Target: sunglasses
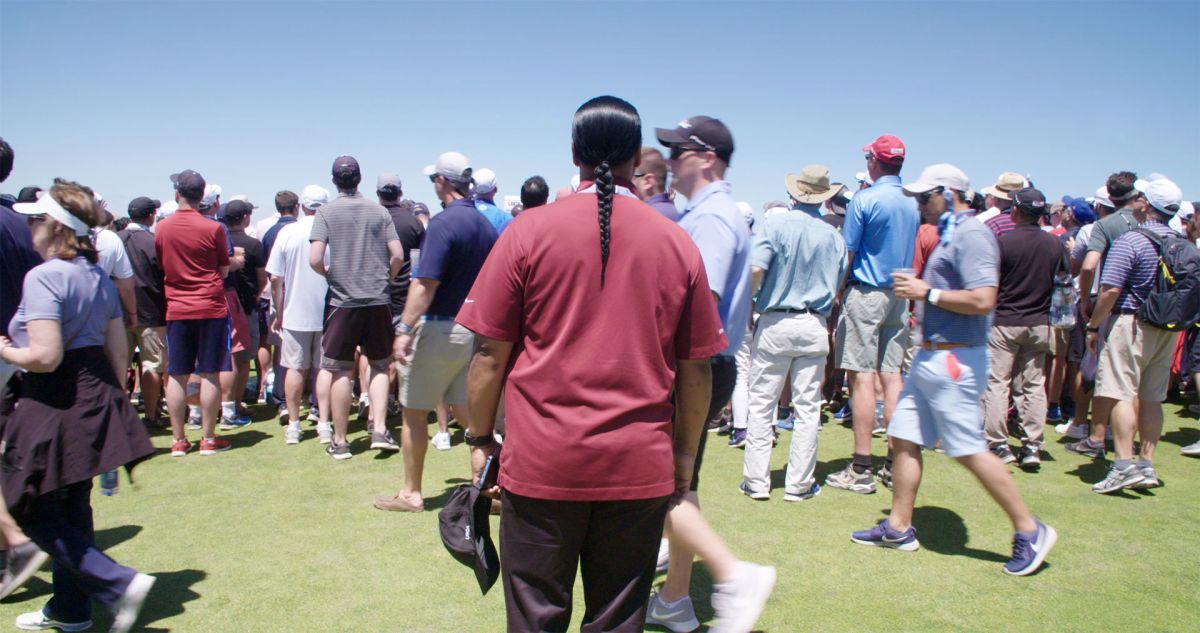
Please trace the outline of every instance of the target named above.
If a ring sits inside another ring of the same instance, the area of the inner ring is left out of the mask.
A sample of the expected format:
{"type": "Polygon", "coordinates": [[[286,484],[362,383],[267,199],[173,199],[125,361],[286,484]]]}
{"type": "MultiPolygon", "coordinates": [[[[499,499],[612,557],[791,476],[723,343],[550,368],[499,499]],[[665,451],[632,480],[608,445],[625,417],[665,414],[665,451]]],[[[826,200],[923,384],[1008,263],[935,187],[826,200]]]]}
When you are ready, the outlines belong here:
{"type": "Polygon", "coordinates": [[[669,160],[679,160],[684,155],[690,152],[693,153],[702,153],[708,150],[693,149],[689,148],[672,147],[669,156],[669,160]]]}
{"type": "Polygon", "coordinates": [[[933,196],[941,195],[944,191],[944,187],[937,187],[933,189],[919,194],[917,196],[918,203],[927,204],[933,196]]]}
{"type": "Polygon", "coordinates": [[[437,174],[433,174],[429,176],[429,179],[431,183],[436,183],[437,179],[439,176],[437,174]]]}

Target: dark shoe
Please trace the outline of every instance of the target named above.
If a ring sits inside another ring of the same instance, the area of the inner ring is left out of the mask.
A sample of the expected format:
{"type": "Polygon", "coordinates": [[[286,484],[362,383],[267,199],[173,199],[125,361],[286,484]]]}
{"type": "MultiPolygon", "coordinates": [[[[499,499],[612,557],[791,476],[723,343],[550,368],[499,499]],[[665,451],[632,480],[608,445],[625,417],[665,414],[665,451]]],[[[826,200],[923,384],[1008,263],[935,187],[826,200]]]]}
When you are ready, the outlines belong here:
{"type": "Polygon", "coordinates": [[[876,474],[876,477],[883,486],[890,490],[892,489],[892,472],[890,467],[885,464],[884,467],[880,468],[876,474]]]}
{"type": "Polygon", "coordinates": [[[1064,447],[1068,452],[1093,458],[1094,459],[1102,458],[1105,453],[1104,443],[1092,444],[1090,439],[1086,438],[1074,443],[1068,444],[1064,447]]]}
{"type": "Polygon", "coordinates": [[[7,597],[19,588],[49,560],[49,555],[31,541],[8,550],[5,554],[5,567],[2,580],[0,584],[0,599],[7,597]]]}
{"type": "Polygon", "coordinates": [[[1056,543],[1057,535],[1054,529],[1036,520],[1037,530],[1031,535],[1016,533],[1013,540],[1013,556],[1004,566],[1004,572],[1011,575],[1022,576],[1029,575],[1039,568],[1050,551],[1056,543]]]}
{"type": "Polygon", "coordinates": [[[1026,445],[1021,448],[1020,467],[1027,470],[1035,470],[1039,469],[1041,465],[1040,452],[1040,448],[1034,445],[1026,445]]]}
{"type": "Polygon", "coordinates": [[[1017,462],[1016,456],[1012,453],[1011,448],[1007,445],[999,445],[988,448],[990,451],[1005,464],[1011,464],[1017,462]]]}

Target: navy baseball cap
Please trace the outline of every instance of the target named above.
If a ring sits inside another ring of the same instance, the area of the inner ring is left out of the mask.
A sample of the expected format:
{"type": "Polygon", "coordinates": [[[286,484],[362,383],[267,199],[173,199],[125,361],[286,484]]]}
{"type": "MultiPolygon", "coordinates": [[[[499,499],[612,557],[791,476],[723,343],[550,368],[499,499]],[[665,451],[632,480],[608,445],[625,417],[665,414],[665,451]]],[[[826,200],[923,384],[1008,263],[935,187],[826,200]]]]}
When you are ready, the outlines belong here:
{"type": "Polygon", "coordinates": [[[361,175],[361,170],[359,164],[356,159],[348,155],[344,155],[336,158],[332,167],[332,175],[335,177],[346,176],[361,175]]]}
{"type": "Polygon", "coordinates": [[[683,120],[674,129],[659,128],[655,130],[657,140],[666,147],[702,151],[712,151],[727,160],[734,152],[734,144],[731,133],[727,126],[719,120],[708,116],[695,116],[683,120]]]}
{"type": "Polygon", "coordinates": [[[160,201],[143,196],[134,199],[130,202],[127,212],[130,218],[141,218],[149,216],[155,213],[161,205],[160,201]]]}
{"type": "Polygon", "coordinates": [[[438,516],[441,540],[449,553],[462,564],[472,567],[481,590],[485,595],[498,579],[500,568],[500,562],[496,548],[491,538],[489,516],[491,509],[491,499],[481,494],[476,486],[462,483],[453,492],[438,516]]]}
{"type": "Polygon", "coordinates": [[[245,217],[251,215],[253,211],[253,207],[249,202],[242,200],[234,200],[222,206],[221,219],[228,224],[240,222],[245,217]]]}
{"type": "Polygon", "coordinates": [[[1050,210],[1045,197],[1043,193],[1032,187],[1025,187],[1016,191],[1013,195],[1013,202],[1024,212],[1039,216],[1047,214],[1050,210]]]}
{"type": "Polygon", "coordinates": [[[186,199],[199,199],[203,197],[206,185],[204,178],[197,172],[189,169],[171,175],[170,179],[174,186],[176,191],[186,199]]]}

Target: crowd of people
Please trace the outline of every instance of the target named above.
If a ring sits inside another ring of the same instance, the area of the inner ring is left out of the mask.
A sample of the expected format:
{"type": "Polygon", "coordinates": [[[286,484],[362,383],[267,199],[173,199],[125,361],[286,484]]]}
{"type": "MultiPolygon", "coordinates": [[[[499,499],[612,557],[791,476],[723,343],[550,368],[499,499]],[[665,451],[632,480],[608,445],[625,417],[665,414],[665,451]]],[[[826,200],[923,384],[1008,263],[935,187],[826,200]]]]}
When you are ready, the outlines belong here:
{"type": "MultiPolygon", "coordinates": [[[[910,551],[920,548],[912,518],[925,450],[941,452],[965,466],[1010,518],[1015,536],[1004,573],[1025,576],[1041,567],[1058,536],[1026,507],[1008,465],[1036,472],[1047,450],[1048,422],[1078,455],[1113,462],[1094,493],[1159,486],[1154,460],[1168,394],[1200,383],[1200,218],[1174,182],[1160,174],[1112,173],[1091,196],[1053,201],[1017,170],[977,192],[961,168],[936,163],[905,183],[905,143],[887,134],[862,147],[865,167],[848,186],[814,163],[784,178],[787,201],[767,202],[760,215],[735,198],[727,175],[734,153],[733,133],[720,119],[698,115],[654,132],[661,149],[642,146],[642,122],[635,107],[616,97],[596,97],[575,112],[570,141],[579,176],[555,195],[538,175],[497,205],[498,175],[446,151],[423,171],[440,211],[410,198],[396,173],[379,173],[373,194],[361,191],[364,170],[351,155],[334,159],[330,182],[276,194],[273,214],[253,223],[255,204],[186,169],[170,175],[173,200],[136,197],[118,219],[95,189],[62,178],[0,204],[0,351],[4,572],[0,598],[52,559],[55,593],[43,609],[17,617],[21,630],[89,628],[92,598],[115,613],[114,631],[131,629],[155,579],[110,560],[95,544],[90,499],[93,478],[151,457],[150,433],[170,428],[172,458],[219,455],[232,447],[221,435],[252,424],[248,404],[276,406],[286,445],[302,445],[306,418],[330,459],[348,460],[354,404],[372,450],[402,452],[402,484],[373,502],[382,511],[423,512],[422,476],[432,420],[434,449],[452,450],[451,423],[462,427],[476,483],[492,457],[500,473],[480,490],[498,501],[501,568],[509,630],[566,630],[577,568],[582,566],[586,630],[639,630],[648,623],[682,633],[700,627],[688,593],[693,558],[703,559],[714,581],[715,631],[750,631],[774,588],[776,569],[739,559],[699,511],[700,470],[710,435],[744,450],[741,493],[755,501],[771,500],[771,449],[791,432],[782,500],[810,503],[827,487],[865,495],[889,488],[893,510],[878,525],[848,534],[854,543],[910,551]],[[847,466],[817,481],[817,438],[827,418],[854,428],[847,466]],[[650,595],[656,571],[667,573],[660,591],[650,595]]],[[[13,170],[14,150],[0,139],[0,182],[13,170]]],[[[1200,441],[1182,452],[1200,457],[1200,441]]]]}

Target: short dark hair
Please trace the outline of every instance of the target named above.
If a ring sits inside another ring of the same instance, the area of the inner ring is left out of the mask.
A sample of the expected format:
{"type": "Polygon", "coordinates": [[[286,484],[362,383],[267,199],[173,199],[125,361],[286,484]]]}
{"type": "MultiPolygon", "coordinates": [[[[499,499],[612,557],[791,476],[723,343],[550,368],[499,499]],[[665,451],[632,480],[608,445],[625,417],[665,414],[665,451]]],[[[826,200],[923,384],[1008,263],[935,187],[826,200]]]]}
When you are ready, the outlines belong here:
{"type": "Polygon", "coordinates": [[[16,198],[16,202],[23,203],[31,203],[37,201],[39,192],[44,191],[39,186],[26,186],[20,190],[16,198]]]}
{"type": "Polygon", "coordinates": [[[128,225],[131,220],[127,217],[121,217],[113,221],[113,227],[115,231],[121,231],[125,229],[128,225]]]}
{"type": "Polygon", "coordinates": [[[389,184],[380,189],[377,189],[376,194],[383,202],[394,203],[402,196],[402,190],[394,185],[389,184]]]}
{"type": "Polygon", "coordinates": [[[545,205],[548,199],[549,193],[548,185],[544,178],[539,175],[535,175],[525,180],[520,189],[520,197],[523,208],[526,210],[545,205]]]}
{"type": "Polygon", "coordinates": [[[2,138],[0,138],[0,182],[4,182],[11,173],[13,168],[15,156],[13,148],[2,138]]]}
{"type": "Polygon", "coordinates": [[[1126,201],[1134,190],[1134,184],[1137,179],[1136,173],[1125,171],[1121,171],[1110,175],[1106,182],[1106,189],[1111,200],[1117,208],[1125,206],[1118,203],[1126,201]]]}
{"type": "Polygon", "coordinates": [[[886,175],[898,176],[900,173],[904,163],[890,163],[878,160],[876,160],[879,170],[886,175]]]}
{"type": "Polygon", "coordinates": [[[289,190],[282,190],[277,193],[275,197],[275,205],[278,212],[283,213],[296,211],[298,207],[299,201],[297,194],[289,190]]]}

